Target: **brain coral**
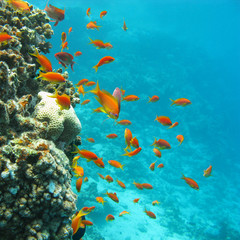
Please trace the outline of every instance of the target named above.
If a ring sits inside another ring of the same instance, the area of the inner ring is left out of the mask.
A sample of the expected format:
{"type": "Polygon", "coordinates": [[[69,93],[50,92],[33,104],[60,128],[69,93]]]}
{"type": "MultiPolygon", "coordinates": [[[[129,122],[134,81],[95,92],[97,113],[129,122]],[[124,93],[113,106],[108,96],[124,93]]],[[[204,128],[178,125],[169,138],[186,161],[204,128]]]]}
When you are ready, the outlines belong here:
{"type": "Polygon", "coordinates": [[[54,141],[64,142],[69,145],[81,131],[81,124],[72,106],[71,106],[69,110],[62,110],[61,111],[54,98],[49,97],[52,93],[43,92],[39,92],[38,97],[42,100],[36,105],[35,114],[37,119],[41,121],[47,121],[48,125],[47,138],[48,138],[54,141]]]}

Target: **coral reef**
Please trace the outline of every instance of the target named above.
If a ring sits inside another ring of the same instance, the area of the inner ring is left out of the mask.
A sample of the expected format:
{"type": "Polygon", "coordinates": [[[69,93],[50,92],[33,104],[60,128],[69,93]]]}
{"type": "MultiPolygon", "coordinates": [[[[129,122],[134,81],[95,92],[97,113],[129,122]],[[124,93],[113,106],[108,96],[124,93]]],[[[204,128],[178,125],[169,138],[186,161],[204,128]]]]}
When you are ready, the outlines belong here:
{"type": "Polygon", "coordinates": [[[38,93],[44,91],[51,95],[54,91],[53,86],[47,82],[35,78],[40,64],[30,54],[36,47],[40,53],[48,53],[52,45],[45,39],[50,39],[53,33],[49,20],[45,13],[41,10],[32,9],[28,14],[14,10],[5,3],[0,1],[0,32],[5,32],[14,37],[5,44],[0,43],[0,239],[32,240],[37,239],[72,239],[71,217],[76,210],[76,196],[71,189],[71,171],[68,157],[72,147],[69,143],[73,142],[77,145],[81,144],[81,140],[77,135],[81,129],[81,125],[74,112],[73,107],[80,102],[78,93],[74,90],[73,84],[69,81],[67,72],[62,73],[67,80],[63,86],[56,86],[60,94],[65,93],[70,96],[72,106],[69,112],[69,117],[63,112],[56,111],[61,117],[63,129],[60,134],[54,135],[51,128],[54,118],[46,118],[41,115],[44,111],[40,106],[44,106],[43,102],[39,103],[38,93]],[[70,129],[68,124],[75,123],[75,128],[70,129]],[[35,105],[39,106],[35,113],[35,105]],[[71,130],[67,135],[66,130],[71,130]],[[64,141],[63,145],[59,144],[64,141]]]}

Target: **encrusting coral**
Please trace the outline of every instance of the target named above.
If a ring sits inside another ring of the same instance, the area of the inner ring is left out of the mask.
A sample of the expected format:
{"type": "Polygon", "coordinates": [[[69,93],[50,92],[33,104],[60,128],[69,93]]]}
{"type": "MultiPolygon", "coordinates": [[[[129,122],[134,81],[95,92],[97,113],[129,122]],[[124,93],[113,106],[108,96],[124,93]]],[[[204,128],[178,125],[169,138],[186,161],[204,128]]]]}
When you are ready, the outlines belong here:
{"type": "MultiPolygon", "coordinates": [[[[63,75],[67,80],[64,86],[58,86],[59,94],[65,93],[70,96],[72,106],[68,112],[69,116],[65,113],[55,108],[55,116],[46,111],[47,106],[43,104],[44,96],[39,104],[38,92],[42,91],[49,92],[39,96],[52,95],[53,89],[51,84],[35,78],[39,65],[34,57],[29,54],[34,52],[35,47],[42,53],[48,53],[51,45],[46,39],[50,39],[53,33],[47,15],[41,10],[35,10],[30,6],[31,11],[26,13],[12,9],[6,2],[0,1],[0,32],[4,32],[14,37],[5,44],[0,43],[0,239],[34,240],[41,239],[72,239],[71,217],[76,210],[76,196],[71,189],[71,171],[68,157],[71,147],[70,143],[80,144],[79,136],[77,136],[81,129],[81,124],[75,115],[73,107],[80,102],[78,95],[75,91],[73,85],[68,79],[67,71],[63,75]],[[57,122],[53,120],[56,115],[63,128],[54,134],[52,126],[57,122]],[[64,142],[65,152],[58,148],[60,142],[64,142]],[[75,128],[70,128],[68,124],[74,124],[75,128]]],[[[48,110],[54,106],[53,102],[48,110]]]]}

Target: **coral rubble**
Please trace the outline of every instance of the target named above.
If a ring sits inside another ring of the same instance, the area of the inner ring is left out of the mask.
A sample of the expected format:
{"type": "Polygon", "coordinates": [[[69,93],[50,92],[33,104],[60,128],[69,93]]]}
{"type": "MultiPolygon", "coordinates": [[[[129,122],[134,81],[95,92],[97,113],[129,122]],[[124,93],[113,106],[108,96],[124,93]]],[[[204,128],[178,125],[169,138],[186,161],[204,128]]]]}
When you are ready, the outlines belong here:
{"type": "MultiPolygon", "coordinates": [[[[55,115],[49,113],[54,107],[54,103],[47,105],[43,100],[54,91],[51,84],[35,79],[39,65],[35,58],[28,54],[36,48],[43,53],[48,53],[52,45],[45,39],[50,39],[53,33],[49,19],[43,11],[35,10],[25,13],[13,9],[4,2],[0,2],[0,32],[5,32],[14,37],[5,44],[0,43],[0,239],[32,240],[37,239],[72,239],[71,217],[76,209],[76,196],[71,189],[71,171],[68,157],[69,153],[69,144],[76,139],[75,144],[81,142],[77,136],[81,129],[81,123],[77,118],[73,108],[79,101],[78,95],[75,91],[72,83],[68,79],[64,86],[59,86],[60,93],[67,93],[71,99],[72,106],[68,114],[55,108],[55,115]],[[39,94],[42,98],[41,103],[37,94],[42,91],[48,92],[39,94]],[[59,128],[54,131],[54,127],[57,122],[59,128]]],[[[68,78],[66,71],[63,75],[68,78]]]]}

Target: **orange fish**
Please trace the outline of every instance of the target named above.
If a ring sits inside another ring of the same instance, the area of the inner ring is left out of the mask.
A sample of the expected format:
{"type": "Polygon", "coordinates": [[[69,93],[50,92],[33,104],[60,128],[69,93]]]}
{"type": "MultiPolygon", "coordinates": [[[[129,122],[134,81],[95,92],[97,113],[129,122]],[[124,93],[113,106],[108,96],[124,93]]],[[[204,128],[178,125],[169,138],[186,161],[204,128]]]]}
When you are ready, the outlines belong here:
{"type": "Polygon", "coordinates": [[[103,175],[99,173],[97,174],[101,177],[99,178],[105,179],[103,175]]]}
{"type": "Polygon", "coordinates": [[[126,151],[126,153],[120,156],[126,156],[131,157],[138,154],[142,149],[140,146],[139,148],[137,148],[133,151],[130,152],[126,151]]]}
{"type": "Polygon", "coordinates": [[[137,198],[133,200],[134,203],[138,203],[140,199],[141,198],[137,198]]]}
{"type": "Polygon", "coordinates": [[[93,160],[93,161],[98,159],[98,156],[94,153],[90,151],[83,149],[80,150],[76,145],[74,145],[76,149],[74,152],[71,153],[77,153],[79,154],[81,158],[85,158],[89,161],[93,160]]]}
{"type": "Polygon", "coordinates": [[[181,143],[178,145],[181,145],[184,139],[183,135],[178,135],[176,136],[177,140],[181,143]]]}
{"type": "Polygon", "coordinates": [[[96,98],[98,102],[102,105],[101,111],[107,114],[107,116],[114,119],[118,119],[120,110],[119,107],[119,105],[117,99],[108,92],[104,90],[100,90],[99,85],[98,81],[97,84],[96,89],[89,91],[97,95],[96,98]]]}
{"type": "Polygon", "coordinates": [[[131,146],[133,146],[135,148],[139,148],[139,143],[137,138],[135,137],[131,139],[130,142],[131,146]]]}
{"type": "Polygon", "coordinates": [[[155,148],[154,147],[153,152],[156,154],[154,155],[158,157],[161,158],[161,153],[159,149],[155,148]]]}
{"type": "Polygon", "coordinates": [[[153,189],[153,186],[151,184],[145,183],[143,183],[141,184],[143,188],[148,189],[153,189]]]}
{"type": "Polygon", "coordinates": [[[95,29],[100,30],[98,29],[102,26],[97,26],[97,25],[96,21],[92,22],[94,21],[90,21],[87,25],[87,27],[86,25],[87,29],[95,29]]]}
{"type": "Polygon", "coordinates": [[[88,141],[92,143],[95,143],[95,140],[92,138],[87,138],[88,141]]]}
{"type": "Polygon", "coordinates": [[[135,95],[129,95],[127,96],[122,98],[122,100],[129,101],[135,101],[139,100],[139,97],[135,95]]]}
{"type": "Polygon", "coordinates": [[[115,220],[115,217],[113,215],[109,214],[108,216],[107,214],[106,221],[111,221],[115,220]]]}
{"type": "Polygon", "coordinates": [[[154,171],[155,167],[155,163],[158,161],[156,160],[155,162],[151,163],[149,169],[153,171],[154,171]]]}
{"type": "MultiPolygon", "coordinates": [[[[61,40],[63,44],[65,42],[67,38],[67,34],[64,32],[62,32],[61,36],[61,40]]],[[[62,45],[61,44],[61,46],[62,46],[62,45]]]]}
{"type": "Polygon", "coordinates": [[[93,162],[99,167],[102,168],[104,168],[104,164],[102,160],[104,158],[98,158],[98,159],[93,162]]]}
{"type": "Polygon", "coordinates": [[[91,13],[90,10],[92,9],[88,8],[86,12],[86,13],[89,18],[91,13]]]}
{"type": "Polygon", "coordinates": [[[125,142],[127,146],[125,149],[125,150],[130,149],[131,151],[131,143],[132,135],[131,131],[127,128],[126,127],[124,135],[125,139],[125,142]]]}
{"type": "Polygon", "coordinates": [[[178,122],[176,122],[172,124],[169,128],[173,128],[177,126],[178,124],[178,122]]]}
{"type": "Polygon", "coordinates": [[[149,97],[149,99],[148,103],[153,102],[157,102],[159,99],[159,97],[155,95],[151,97],[149,97]]]}
{"type": "Polygon", "coordinates": [[[184,179],[187,184],[191,187],[196,190],[199,190],[199,186],[198,185],[193,179],[185,177],[182,173],[182,175],[183,175],[181,179],[184,179]]]}
{"type": "Polygon", "coordinates": [[[111,134],[110,134],[105,137],[112,139],[119,137],[116,135],[118,134],[113,134],[115,133],[111,134]]]}
{"type": "Polygon", "coordinates": [[[84,207],[83,206],[82,211],[85,212],[89,213],[95,209],[95,206],[91,206],[93,207],[84,207]]]}
{"type": "Polygon", "coordinates": [[[65,9],[63,10],[56,7],[50,4],[49,3],[49,8],[48,5],[48,1],[44,10],[45,11],[47,12],[48,17],[52,18],[53,19],[57,21],[55,22],[54,26],[57,26],[58,22],[64,20],[65,14],[65,9]]]}
{"type": "Polygon", "coordinates": [[[124,164],[123,166],[120,162],[113,160],[109,160],[108,163],[112,166],[116,168],[121,168],[123,171],[123,168],[124,164]]]}
{"type": "Polygon", "coordinates": [[[73,167],[72,170],[75,174],[74,176],[77,177],[83,177],[84,175],[84,170],[81,166],[77,166],[77,165],[73,167]]]}
{"type": "Polygon", "coordinates": [[[156,216],[153,212],[149,211],[147,211],[146,208],[144,212],[151,218],[156,219],[156,216]]]}
{"type": "Polygon", "coordinates": [[[59,107],[60,107],[60,110],[65,110],[63,109],[68,110],[70,108],[71,102],[70,98],[69,96],[65,94],[61,95],[60,96],[55,88],[55,94],[48,97],[55,98],[56,98],[56,102],[59,107]]]}
{"type": "Polygon", "coordinates": [[[88,82],[88,79],[83,79],[81,80],[76,84],[77,86],[84,85],[88,82]]]}
{"type": "Polygon", "coordinates": [[[211,164],[205,171],[204,169],[204,174],[202,175],[206,177],[213,176],[211,174],[212,168],[211,164]]]}
{"type": "Polygon", "coordinates": [[[124,21],[122,29],[125,31],[128,29],[126,25],[125,20],[124,21]]]}
{"type": "Polygon", "coordinates": [[[24,12],[30,12],[30,9],[28,3],[24,1],[20,0],[6,0],[7,3],[10,4],[13,9],[18,10],[24,12]]]}
{"type": "Polygon", "coordinates": [[[93,224],[91,221],[87,220],[82,220],[82,224],[86,226],[92,226],[93,224]]]}
{"type": "Polygon", "coordinates": [[[69,35],[72,31],[72,27],[70,27],[68,33],[69,35]]]}
{"type": "Polygon", "coordinates": [[[159,168],[163,168],[164,167],[163,163],[161,163],[156,167],[159,168]]]}
{"type": "Polygon", "coordinates": [[[60,73],[52,72],[48,72],[46,73],[40,72],[38,77],[36,78],[42,78],[44,80],[50,82],[48,83],[57,84],[61,84],[66,82],[66,80],[60,73]]]}
{"type": "Polygon", "coordinates": [[[137,183],[134,181],[133,183],[136,187],[137,188],[141,190],[143,190],[143,188],[142,184],[138,183],[137,183]]]}
{"type": "Polygon", "coordinates": [[[166,140],[162,139],[156,140],[156,137],[154,143],[150,146],[154,146],[163,150],[164,149],[169,149],[172,147],[170,145],[166,140]]]}
{"type": "Polygon", "coordinates": [[[84,182],[88,182],[88,177],[85,177],[84,180],[84,182]]]}
{"type": "Polygon", "coordinates": [[[96,84],[97,83],[93,81],[89,81],[84,85],[87,87],[92,86],[96,84]]]}
{"type": "Polygon", "coordinates": [[[91,40],[93,39],[89,38],[90,39],[90,43],[88,44],[92,44],[95,45],[97,49],[99,49],[106,48],[106,47],[103,41],[101,40],[95,39],[97,40],[91,40]]]}
{"type": "Polygon", "coordinates": [[[65,42],[61,44],[61,52],[64,50],[62,49],[66,49],[64,48],[69,49],[68,46],[68,42],[65,42]]]}
{"type": "Polygon", "coordinates": [[[82,221],[82,216],[84,216],[90,213],[91,212],[86,212],[82,210],[84,209],[82,209],[73,217],[72,222],[73,235],[78,231],[79,227],[83,226],[81,225],[82,221]]]}
{"type": "Polygon", "coordinates": [[[82,55],[82,52],[80,51],[78,51],[74,53],[74,56],[78,56],[82,55]]]}
{"type": "Polygon", "coordinates": [[[100,18],[101,18],[107,14],[107,11],[102,11],[100,14],[100,18]]]}
{"type": "Polygon", "coordinates": [[[76,182],[76,188],[79,193],[81,190],[82,182],[82,178],[78,178],[76,182]]]}
{"type": "Polygon", "coordinates": [[[119,185],[120,186],[125,189],[126,187],[124,183],[118,180],[116,180],[119,185]]]}
{"type": "Polygon", "coordinates": [[[80,94],[84,95],[83,96],[83,98],[86,92],[84,90],[83,85],[80,85],[77,89],[77,90],[79,93],[80,94]]]}
{"type": "Polygon", "coordinates": [[[85,105],[89,103],[90,101],[91,100],[88,99],[84,100],[81,104],[81,105],[85,105]]]}
{"type": "Polygon", "coordinates": [[[103,206],[106,201],[103,201],[105,200],[101,197],[96,197],[96,201],[99,203],[102,203],[103,206]]]}
{"type": "Polygon", "coordinates": [[[113,182],[113,178],[109,175],[108,174],[105,178],[105,180],[109,183],[113,182]]]}
{"type": "Polygon", "coordinates": [[[117,122],[117,124],[124,125],[125,126],[133,124],[130,122],[132,121],[127,120],[121,120],[117,122]]]}
{"type": "Polygon", "coordinates": [[[10,40],[14,38],[8,34],[4,32],[1,32],[0,35],[0,43],[3,43],[5,44],[10,40]]]}
{"type": "Polygon", "coordinates": [[[122,211],[119,215],[119,217],[120,217],[126,214],[130,214],[130,213],[126,211],[122,211]]]}
{"type": "Polygon", "coordinates": [[[93,67],[97,73],[98,70],[98,67],[102,66],[102,65],[110,63],[114,61],[115,59],[113,57],[109,56],[104,56],[106,57],[101,58],[97,65],[93,66],[93,67]]]}
{"type": "Polygon", "coordinates": [[[114,201],[118,203],[119,201],[119,200],[116,193],[108,193],[108,190],[106,193],[108,196],[110,198],[114,201]]]}
{"type": "Polygon", "coordinates": [[[160,202],[156,200],[152,202],[152,204],[154,207],[157,203],[157,206],[160,202]]]}
{"type": "Polygon", "coordinates": [[[33,56],[37,58],[37,62],[42,66],[39,68],[41,71],[48,72],[52,72],[52,65],[48,58],[46,56],[42,55],[39,54],[37,49],[35,47],[35,53],[29,53],[33,56]]]}
{"type": "Polygon", "coordinates": [[[155,120],[156,122],[156,120],[164,126],[168,126],[172,125],[172,123],[169,117],[163,116],[157,116],[155,120]]]}
{"type": "Polygon", "coordinates": [[[184,107],[191,104],[191,101],[185,98],[181,98],[174,100],[170,99],[172,102],[171,107],[172,105],[183,106],[184,107]]]}

